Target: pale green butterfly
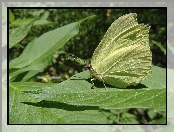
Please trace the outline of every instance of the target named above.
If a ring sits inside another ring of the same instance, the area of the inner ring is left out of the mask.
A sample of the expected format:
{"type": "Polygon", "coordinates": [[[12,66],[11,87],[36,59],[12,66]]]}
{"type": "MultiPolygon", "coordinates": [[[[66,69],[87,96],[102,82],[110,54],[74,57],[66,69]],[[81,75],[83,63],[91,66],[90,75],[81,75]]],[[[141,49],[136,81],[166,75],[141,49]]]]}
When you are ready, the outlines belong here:
{"type": "Polygon", "coordinates": [[[149,33],[150,27],[146,25],[142,24],[138,24],[136,17],[138,15],[135,13],[131,13],[122,16],[115,20],[108,29],[106,33],[96,49],[95,50],[91,61],[91,65],[87,65],[93,75],[99,80],[104,82],[105,83],[115,87],[121,88],[125,88],[128,86],[132,85],[136,85],[141,81],[150,73],[151,73],[151,68],[152,54],[150,50],[149,43],[149,33]]]}

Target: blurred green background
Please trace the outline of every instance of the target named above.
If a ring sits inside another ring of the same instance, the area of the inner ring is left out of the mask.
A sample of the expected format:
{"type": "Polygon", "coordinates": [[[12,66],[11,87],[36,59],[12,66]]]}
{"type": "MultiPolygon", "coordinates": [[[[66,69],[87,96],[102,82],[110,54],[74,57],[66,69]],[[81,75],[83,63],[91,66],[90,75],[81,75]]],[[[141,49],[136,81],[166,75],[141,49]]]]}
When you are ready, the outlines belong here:
{"type": "Polygon", "coordinates": [[[118,19],[122,15],[130,13],[137,13],[137,17],[138,23],[142,23],[147,24],[151,26],[149,39],[149,43],[152,53],[152,64],[161,67],[166,68],[166,57],[165,53],[166,49],[166,42],[167,36],[166,36],[167,8],[125,8],[127,9],[121,8],[119,9],[115,8],[101,9],[103,8],[79,9],[74,8],[70,9],[65,9],[61,8],[59,9],[10,9],[9,20],[9,27],[14,28],[22,25],[26,23],[30,18],[34,18],[38,13],[41,13],[41,17],[45,18],[46,22],[41,24],[34,25],[31,30],[28,34],[20,43],[20,44],[10,49],[9,54],[9,58],[12,59],[18,57],[22,52],[25,47],[33,38],[38,37],[43,34],[47,32],[68,24],[82,19],[91,15],[97,15],[93,19],[89,19],[81,24],[79,33],[73,38],[69,41],[58,51],[54,54],[52,65],[45,69],[44,73],[42,73],[39,75],[48,74],[51,76],[59,76],[61,79],[57,82],[60,82],[67,79],[73,75],[86,69],[84,67],[84,63],[76,60],[68,60],[67,55],[72,54],[89,62],[90,62],[94,51],[103,37],[107,30],[114,20],[118,19]]]}

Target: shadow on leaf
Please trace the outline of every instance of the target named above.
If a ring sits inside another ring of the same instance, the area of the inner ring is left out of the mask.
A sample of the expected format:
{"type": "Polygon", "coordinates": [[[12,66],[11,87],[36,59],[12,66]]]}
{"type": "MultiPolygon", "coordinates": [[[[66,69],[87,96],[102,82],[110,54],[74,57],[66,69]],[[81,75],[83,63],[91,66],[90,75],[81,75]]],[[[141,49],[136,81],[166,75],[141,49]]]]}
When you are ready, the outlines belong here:
{"type": "Polygon", "coordinates": [[[43,100],[41,101],[36,103],[30,102],[21,102],[21,103],[34,106],[38,107],[51,108],[61,109],[69,111],[78,111],[93,110],[99,110],[99,107],[97,106],[85,106],[71,105],[65,103],[53,101],[47,101],[43,100]]]}

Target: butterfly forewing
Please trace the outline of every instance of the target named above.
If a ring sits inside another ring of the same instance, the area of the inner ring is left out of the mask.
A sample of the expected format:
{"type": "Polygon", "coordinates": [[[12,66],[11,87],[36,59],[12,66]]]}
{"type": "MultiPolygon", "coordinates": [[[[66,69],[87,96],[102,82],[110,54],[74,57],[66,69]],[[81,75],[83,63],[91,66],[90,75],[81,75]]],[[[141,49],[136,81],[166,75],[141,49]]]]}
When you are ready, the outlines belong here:
{"type": "Polygon", "coordinates": [[[145,76],[151,72],[151,63],[152,55],[149,46],[149,29],[151,28],[143,24],[138,24],[136,21],[136,15],[135,13],[131,13],[123,16],[114,21],[104,36],[99,45],[94,52],[93,55],[91,62],[92,66],[95,71],[94,75],[100,80],[103,80],[104,82],[105,83],[122,88],[123,88],[130,85],[135,85],[141,81],[145,76]]]}
{"type": "MultiPolygon", "coordinates": [[[[95,68],[95,64],[99,64],[97,63],[104,59],[105,57],[108,53],[108,51],[110,48],[111,50],[113,39],[115,43],[117,39],[117,38],[126,31],[130,29],[130,28],[135,26],[139,24],[135,21],[136,19],[136,14],[134,13],[130,13],[132,14],[129,14],[122,16],[113,22],[109,28],[108,29],[106,33],[98,46],[94,52],[93,55],[91,62],[91,63],[95,68]]],[[[118,47],[121,46],[123,45],[118,45],[118,47]]]]}

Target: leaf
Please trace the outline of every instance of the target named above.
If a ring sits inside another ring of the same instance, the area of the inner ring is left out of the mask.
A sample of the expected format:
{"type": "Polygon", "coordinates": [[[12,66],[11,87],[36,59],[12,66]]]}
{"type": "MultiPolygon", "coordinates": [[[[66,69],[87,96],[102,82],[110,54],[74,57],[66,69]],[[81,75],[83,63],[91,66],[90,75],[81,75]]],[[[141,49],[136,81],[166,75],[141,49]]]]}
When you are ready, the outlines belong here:
{"type": "MultiPolygon", "coordinates": [[[[34,26],[39,25],[43,25],[52,24],[56,24],[56,22],[51,22],[47,20],[50,13],[47,11],[45,11],[41,17],[40,15],[40,19],[35,21],[33,25],[36,25],[34,26]]],[[[13,20],[10,24],[10,26],[21,26],[25,24],[27,24],[34,20],[34,18],[26,18],[24,19],[18,19],[14,21],[13,20]]],[[[33,15],[40,14],[42,14],[42,11],[38,12],[40,11],[33,13],[33,15]]]]}
{"type": "Polygon", "coordinates": [[[152,43],[156,44],[165,55],[166,55],[166,50],[161,43],[156,41],[152,40],[152,43]]]}
{"type": "Polygon", "coordinates": [[[56,29],[48,32],[30,42],[19,57],[14,59],[11,61],[9,66],[10,68],[10,76],[14,77],[15,76],[26,71],[34,70],[37,71],[41,71],[48,66],[51,62],[53,54],[58,50],[70,39],[76,35],[79,31],[79,27],[81,22],[91,17],[87,17],[87,18],[81,20],[56,29]]]}
{"type": "MultiPolygon", "coordinates": [[[[29,96],[22,92],[21,93],[21,88],[24,89],[33,88],[34,92],[36,87],[41,87],[46,84],[34,83],[18,83],[12,84],[14,83],[10,84],[10,100],[9,98],[10,103],[10,107],[9,118],[10,116],[9,123],[12,124],[107,124],[108,122],[106,117],[100,112],[99,111],[98,107],[88,106],[83,106],[71,105],[64,103],[60,102],[50,101],[37,102],[36,99],[29,96]]],[[[28,93],[29,93],[33,91],[29,91],[28,93]]]]}
{"type": "MultiPolygon", "coordinates": [[[[9,25],[14,26],[22,26],[22,25],[30,23],[32,20],[33,22],[33,18],[29,18],[25,19],[19,19],[15,21],[14,21],[9,25]]],[[[33,25],[37,26],[36,25],[38,26],[39,25],[55,24],[57,24],[55,22],[51,22],[45,19],[39,19],[38,21],[37,19],[33,25]]]]}
{"type": "Polygon", "coordinates": [[[110,87],[107,87],[107,89],[103,88],[103,84],[99,81],[95,83],[94,89],[91,89],[93,85],[91,84],[89,71],[85,71],[76,75],[65,81],[59,84],[56,83],[52,84],[32,83],[26,82],[25,83],[13,82],[10,83],[10,122],[13,123],[31,123],[76,123],[83,123],[81,124],[90,123],[98,124],[101,123],[107,123],[106,117],[102,113],[99,108],[106,109],[114,109],[137,108],[149,108],[155,111],[166,111],[166,88],[158,87],[154,88],[154,84],[152,88],[145,88],[146,83],[138,85],[139,89],[135,89],[135,86],[131,87],[128,89],[118,89],[110,87]]]}
{"type": "Polygon", "coordinates": [[[141,80],[141,84],[143,84],[147,86],[147,87],[154,88],[158,88],[156,87],[162,88],[166,88],[166,70],[165,68],[161,68],[156,66],[152,66],[152,74],[148,75],[149,76],[142,81],[141,80]]]}
{"type": "Polygon", "coordinates": [[[9,32],[9,48],[11,48],[16,44],[22,40],[28,33],[33,24],[38,17],[35,17],[34,20],[29,23],[14,29],[11,29],[9,32]]]}
{"type": "Polygon", "coordinates": [[[9,14],[9,21],[12,22],[13,22],[15,18],[13,13],[12,13],[10,9],[9,14]]]}

